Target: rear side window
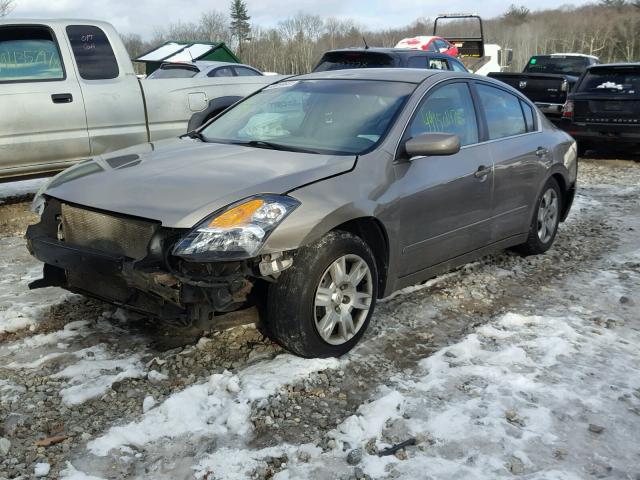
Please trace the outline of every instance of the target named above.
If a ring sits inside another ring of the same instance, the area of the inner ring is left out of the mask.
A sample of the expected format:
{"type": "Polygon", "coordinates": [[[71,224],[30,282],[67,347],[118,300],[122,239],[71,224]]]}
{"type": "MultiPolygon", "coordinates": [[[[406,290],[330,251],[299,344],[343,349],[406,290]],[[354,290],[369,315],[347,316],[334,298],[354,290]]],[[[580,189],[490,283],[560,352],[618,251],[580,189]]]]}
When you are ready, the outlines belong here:
{"type": "Polygon", "coordinates": [[[78,68],[79,73],[82,78],[86,80],[96,80],[113,79],[119,77],[119,69],[115,55],[106,35],[101,29],[95,26],[87,25],[73,25],[67,27],[66,30],[78,68]]]}
{"type": "Polygon", "coordinates": [[[454,71],[463,72],[467,72],[467,71],[463,64],[460,63],[456,61],[451,61],[452,69],[454,71]]]}
{"type": "Polygon", "coordinates": [[[213,70],[208,73],[208,77],[233,77],[234,75],[233,71],[231,67],[222,67],[213,70]]]}
{"type": "Polygon", "coordinates": [[[477,89],[485,114],[488,129],[489,139],[497,139],[522,134],[527,132],[523,111],[520,105],[520,100],[515,96],[501,89],[481,84],[477,84],[477,89]]]}
{"type": "Polygon", "coordinates": [[[435,43],[436,47],[441,51],[445,51],[449,49],[450,47],[445,41],[438,39],[436,39],[434,43],[435,43]]]}
{"type": "Polygon", "coordinates": [[[42,27],[23,26],[18,27],[0,27],[0,82],[41,81],[63,80],[65,75],[58,47],[52,32],[48,28],[42,27]]]}
{"type": "Polygon", "coordinates": [[[234,67],[237,76],[260,76],[262,75],[258,72],[249,68],[243,67],[234,67]]]}
{"type": "Polygon", "coordinates": [[[426,133],[435,133],[439,132],[457,134],[463,146],[478,143],[478,130],[476,113],[467,83],[453,83],[438,88],[434,91],[423,101],[418,109],[415,117],[411,123],[409,131],[411,137],[426,133]]]}
{"type": "Polygon", "coordinates": [[[533,111],[532,107],[527,104],[521,100],[521,106],[524,114],[526,125],[527,131],[530,132],[535,131],[535,124],[533,111]]]}

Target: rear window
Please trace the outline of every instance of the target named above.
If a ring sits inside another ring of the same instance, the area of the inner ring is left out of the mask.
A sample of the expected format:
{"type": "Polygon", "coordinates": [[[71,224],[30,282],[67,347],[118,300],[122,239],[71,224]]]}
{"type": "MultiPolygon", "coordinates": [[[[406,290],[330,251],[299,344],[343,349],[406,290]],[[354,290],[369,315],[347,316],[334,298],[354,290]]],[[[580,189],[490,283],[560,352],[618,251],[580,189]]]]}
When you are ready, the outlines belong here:
{"type": "Polygon", "coordinates": [[[42,27],[0,27],[0,82],[7,81],[13,82],[30,81],[63,80],[65,76],[60,56],[56,42],[50,30],[42,27]]]}
{"type": "Polygon", "coordinates": [[[614,94],[640,96],[640,67],[628,68],[630,67],[622,67],[620,68],[595,68],[588,71],[581,82],[578,91],[584,92],[614,94]]]}
{"type": "Polygon", "coordinates": [[[192,78],[199,72],[198,68],[192,66],[178,65],[163,65],[158,69],[148,76],[149,79],[157,79],[180,78],[192,78]]]}
{"type": "Polygon", "coordinates": [[[580,76],[590,63],[588,58],[584,57],[548,56],[535,56],[530,59],[525,71],[531,73],[562,74],[576,76],[580,76]]]}
{"type": "Polygon", "coordinates": [[[96,80],[113,79],[119,77],[119,67],[113,50],[106,35],[100,28],[90,25],[73,25],[67,27],[66,31],[69,38],[80,76],[86,80],[96,80]]]}
{"type": "Polygon", "coordinates": [[[359,68],[388,68],[393,66],[393,60],[391,56],[382,53],[370,52],[332,52],[324,55],[319,63],[314,70],[314,72],[359,68]]]}

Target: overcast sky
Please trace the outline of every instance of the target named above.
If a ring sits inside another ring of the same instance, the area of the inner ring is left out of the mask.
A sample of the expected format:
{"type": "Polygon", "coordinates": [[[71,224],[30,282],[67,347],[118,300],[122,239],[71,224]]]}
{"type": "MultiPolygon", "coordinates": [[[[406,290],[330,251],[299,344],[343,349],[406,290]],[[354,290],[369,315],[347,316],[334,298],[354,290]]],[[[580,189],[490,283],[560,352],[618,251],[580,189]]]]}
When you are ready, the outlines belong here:
{"type": "MultiPolygon", "coordinates": [[[[251,22],[265,26],[277,25],[278,21],[299,11],[329,17],[352,18],[362,25],[372,28],[394,27],[407,25],[419,17],[432,17],[443,12],[475,12],[487,18],[501,14],[512,1],[484,0],[464,0],[453,2],[424,0],[247,0],[248,11],[251,16],[251,22]]],[[[230,1],[226,0],[102,0],[95,1],[77,0],[16,0],[16,8],[12,14],[13,17],[49,18],[58,17],[87,18],[105,20],[113,24],[119,31],[127,33],[137,32],[144,37],[150,36],[156,26],[179,21],[197,21],[199,13],[210,10],[217,10],[227,13],[230,1]]],[[[537,9],[558,6],[558,0],[514,1],[517,4],[529,4],[530,8],[537,9]]],[[[568,2],[577,5],[587,3],[587,0],[575,0],[568,2]]]]}

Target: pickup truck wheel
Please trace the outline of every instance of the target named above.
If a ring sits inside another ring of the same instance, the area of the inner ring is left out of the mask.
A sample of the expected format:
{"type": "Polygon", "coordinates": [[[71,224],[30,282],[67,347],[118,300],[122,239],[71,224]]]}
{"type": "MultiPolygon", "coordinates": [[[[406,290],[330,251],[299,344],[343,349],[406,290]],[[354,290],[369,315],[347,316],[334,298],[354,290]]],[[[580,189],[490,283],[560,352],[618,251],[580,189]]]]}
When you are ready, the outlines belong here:
{"type": "Polygon", "coordinates": [[[537,199],[535,213],[532,220],[527,240],[525,243],[514,247],[514,250],[525,255],[532,255],[544,253],[552,246],[556,235],[559,223],[562,205],[562,196],[557,181],[553,178],[549,178],[542,189],[537,199]]]}
{"type": "Polygon", "coordinates": [[[373,313],[377,296],[378,275],[372,251],[362,239],[347,232],[335,231],[328,234],[313,244],[303,247],[295,254],[293,266],[282,273],[277,283],[270,285],[267,302],[265,327],[268,335],[287,350],[304,357],[336,357],[344,354],[353,348],[364,334],[373,313]]]}

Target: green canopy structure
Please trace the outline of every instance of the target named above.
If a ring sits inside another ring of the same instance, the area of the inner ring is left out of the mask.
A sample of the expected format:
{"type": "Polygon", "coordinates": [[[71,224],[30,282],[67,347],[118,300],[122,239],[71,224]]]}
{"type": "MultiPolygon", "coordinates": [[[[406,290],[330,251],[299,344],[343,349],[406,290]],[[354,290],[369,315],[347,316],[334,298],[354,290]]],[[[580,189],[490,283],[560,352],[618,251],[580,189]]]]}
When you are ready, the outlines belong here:
{"type": "Polygon", "coordinates": [[[230,62],[235,63],[240,63],[239,58],[222,42],[215,42],[193,41],[186,42],[182,41],[168,41],[163,44],[137,57],[132,61],[145,63],[145,73],[148,75],[160,67],[163,62],[191,62],[201,60],[230,62]]]}

